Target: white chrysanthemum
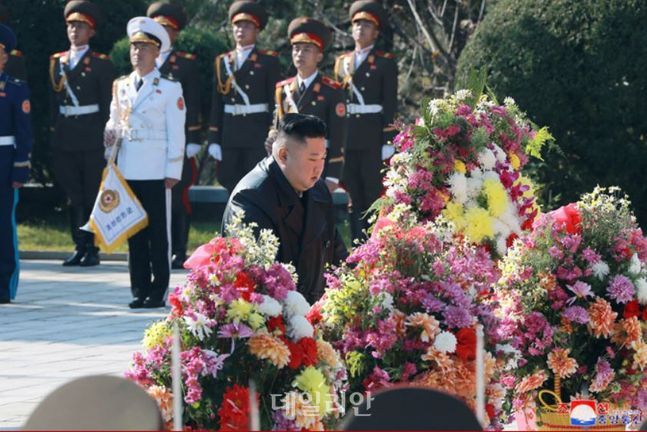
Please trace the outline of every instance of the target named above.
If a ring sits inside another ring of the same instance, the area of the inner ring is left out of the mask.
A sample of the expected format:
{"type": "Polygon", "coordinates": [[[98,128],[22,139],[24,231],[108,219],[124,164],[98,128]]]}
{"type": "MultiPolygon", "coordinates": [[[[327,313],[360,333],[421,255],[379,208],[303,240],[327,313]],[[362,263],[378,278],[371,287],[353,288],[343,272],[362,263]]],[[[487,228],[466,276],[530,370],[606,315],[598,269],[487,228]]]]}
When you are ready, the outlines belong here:
{"type": "Polygon", "coordinates": [[[635,281],[635,285],[637,290],[637,298],[640,304],[644,305],[647,304],[647,281],[643,278],[641,278],[635,281]]]}
{"type": "Polygon", "coordinates": [[[504,256],[507,250],[507,248],[506,239],[508,238],[501,235],[497,237],[496,244],[496,249],[497,253],[501,256],[504,256]]]}
{"type": "Polygon", "coordinates": [[[516,213],[516,206],[509,205],[504,212],[497,218],[508,227],[513,234],[521,235],[522,230],[521,229],[521,223],[520,219],[516,213]]]}
{"type": "Polygon", "coordinates": [[[475,177],[471,176],[473,177],[467,178],[466,188],[467,187],[466,193],[469,199],[474,199],[480,194],[483,184],[483,180],[481,176],[475,177]]]}
{"type": "Polygon", "coordinates": [[[511,97],[510,98],[509,96],[504,98],[504,106],[509,107],[516,105],[516,104],[515,100],[511,97]]]}
{"type": "Polygon", "coordinates": [[[490,170],[494,169],[496,162],[496,158],[493,152],[489,148],[485,148],[479,153],[478,158],[479,164],[483,170],[490,170]]]}
{"type": "Polygon", "coordinates": [[[492,226],[496,234],[502,236],[504,240],[510,235],[512,231],[510,227],[502,220],[498,218],[496,218],[492,217],[492,226]]]}
{"type": "Polygon", "coordinates": [[[280,303],[275,299],[267,295],[263,295],[263,301],[258,307],[259,312],[265,315],[270,317],[274,317],[279,316],[282,312],[282,307],[280,303]]]}
{"type": "Polygon", "coordinates": [[[638,275],[641,273],[642,265],[640,260],[637,254],[635,253],[634,253],[631,258],[630,265],[628,271],[630,274],[634,275],[638,275]]]}
{"type": "Polygon", "coordinates": [[[304,337],[313,337],[314,333],[314,328],[307,319],[303,316],[299,315],[295,315],[290,318],[288,322],[288,327],[287,331],[292,340],[297,341],[304,337]]]}
{"type": "Polygon", "coordinates": [[[296,315],[301,316],[305,316],[309,312],[310,308],[309,304],[302,294],[297,291],[289,291],[284,302],[285,310],[288,316],[291,317],[296,315]]]}
{"type": "Polygon", "coordinates": [[[609,273],[610,269],[607,263],[601,260],[600,260],[592,266],[592,271],[594,276],[598,278],[599,280],[603,280],[609,273]]]}
{"type": "Polygon", "coordinates": [[[443,331],[437,335],[434,341],[434,348],[440,352],[451,353],[455,352],[457,343],[457,339],[451,332],[443,331]]]}
{"type": "Polygon", "coordinates": [[[466,202],[468,198],[467,193],[467,179],[464,174],[456,172],[449,177],[448,182],[450,191],[454,197],[456,202],[462,205],[466,202]]]}
{"type": "Polygon", "coordinates": [[[502,163],[506,161],[507,157],[506,153],[496,144],[492,143],[493,147],[493,149],[492,150],[495,156],[497,161],[502,163]]]}
{"type": "Polygon", "coordinates": [[[457,102],[461,102],[466,100],[472,96],[472,91],[468,89],[461,89],[455,92],[455,97],[457,102]]]}
{"type": "Polygon", "coordinates": [[[491,180],[500,183],[500,179],[499,174],[494,171],[490,170],[485,170],[483,173],[482,178],[485,182],[485,180],[491,180]]]}
{"type": "Polygon", "coordinates": [[[184,320],[190,332],[201,341],[212,333],[211,327],[209,326],[213,321],[208,319],[203,315],[195,312],[195,318],[189,316],[185,316],[184,320]]]}
{"type": "Polygon", "coordinates": [[[381,303],[380,303],[383,308],[389,311],[393,310],[393,305],[394,301],[393,297],[390,293],[386,292],[382,292],[381,295],[381,303]]]}

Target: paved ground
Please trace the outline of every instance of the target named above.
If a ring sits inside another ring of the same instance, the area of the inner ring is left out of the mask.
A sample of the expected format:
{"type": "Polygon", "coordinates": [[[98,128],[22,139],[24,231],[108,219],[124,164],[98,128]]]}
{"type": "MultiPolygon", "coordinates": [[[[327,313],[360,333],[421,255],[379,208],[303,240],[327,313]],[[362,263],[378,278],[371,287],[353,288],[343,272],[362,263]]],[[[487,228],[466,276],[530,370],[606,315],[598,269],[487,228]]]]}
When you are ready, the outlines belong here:
{"type": "MultiPolygon", "coordinates": [[[[60,385],[76,377],[94,374],[106,374],[121,375],[128,366],[132,353],[139,349],[143,331],[148,324],[165,316],[165,309],[131,311],[126,305],[131,299],[127,266],[125,262],[113,262],[87,269],[62,267],[59,261],[23,261],[18,296],[14,303],[0,306],[0,429],[19,428],[39,401],[60,385]]],[[[171,287],[183,282],[184,271],[177,271],[172,274],[171,287]]]]}

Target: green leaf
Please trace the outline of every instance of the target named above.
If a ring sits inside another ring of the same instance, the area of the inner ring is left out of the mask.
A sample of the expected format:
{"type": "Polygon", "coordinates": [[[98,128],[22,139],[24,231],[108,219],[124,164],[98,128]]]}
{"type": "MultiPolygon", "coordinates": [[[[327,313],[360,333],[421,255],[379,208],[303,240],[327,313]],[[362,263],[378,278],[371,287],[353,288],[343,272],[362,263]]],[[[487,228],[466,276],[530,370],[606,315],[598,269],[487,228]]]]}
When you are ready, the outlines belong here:
{"type": "Polygon", "coordinates": [[[543,127],[537,131],[535,137],[531,140],[530,140],[526,146],[526,153],[539,159],[543,160],[541,156],[541,150],[545,143],[549,141],[553,141],[555,139],[549,131],[547,127],[543,127]]]}

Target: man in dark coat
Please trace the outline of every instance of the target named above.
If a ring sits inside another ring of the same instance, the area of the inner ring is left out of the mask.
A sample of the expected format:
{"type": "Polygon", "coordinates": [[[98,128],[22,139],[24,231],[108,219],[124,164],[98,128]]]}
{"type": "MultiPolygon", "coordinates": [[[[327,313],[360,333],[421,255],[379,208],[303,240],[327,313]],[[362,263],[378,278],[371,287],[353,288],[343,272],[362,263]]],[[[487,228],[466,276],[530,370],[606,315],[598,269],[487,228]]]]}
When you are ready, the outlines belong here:
{"type": "MultiPolygon", "coordinates": [[[[8,53],[8,59],[3,71],[8,75],[16,79],[23,81],[27,81],[27,72],[25,58],[22,52],[18,49],[15,48],[8,53]]],[[[9,24],[10,12],[6,5],[0,4],[0,24],[9,24]]]]}
{"type": "Polygon", "coordinates": [[[293,19],[288,28],[288,35],[292,48],[292,59],[298,75],[276,84],[275,100],[276,106],[276,117],[279,121],[285,113],[297,113],[313,115],[323,120],[328,128],[327,136],[328,156],[324,173],[327,186],[331,192],[337,188],[342,171],[342,165],[344,161],[343,148],[346,137],[346,108],[344,100],[344,94],[340,84],[319,72],[318,67],[323,58],[325,49],[331,43],[331,34],[329,29],[321,22],[308,17],[301,17],[293,19]]]}
{"type": "Polygon", "coordinates": [[[155,2],[150,5],[147,11],[147,16],[153,19],[165,28],[170,38],[171,46],[169,50],[161,53],[157,60],[157,66],[163,77],[181,82],[186,108],[186,150],[181,181],[172,188],[171,247],[172,257],[171,268],[180,269],[185,261],[192,209],[189,199],[189,188],[198,181],[198,171],[195,157],[200,150],[202,141],[201,96],[201,81],[195,54],[176,50],[174,46],[180,32],[186,26],[187,18],[182,5],[171,3],[155,2]]]}
{"type": "Polygon", "coordinates": [[[218,180],[230,193],[244,175],[266,156],[264,142],[271,124],[275,83],[280,80],[280,68],[277,51],[259,49],[256,45],[257,36],[267,23],[267,13],[259,3],[249,0],[233,1],[229,9],[229,16],[236,45],[235,49],[217,56],[214,63],[214,87],[212,98],[208,137],[209,153],[216,161],[220,161],[218,180]]]}
{"type": "Polygon", "coordinates": [[[355,41],[355,50],[338,56],[335,65],[335,79],[341,82],[345,90],[348,114],[348,133],[345,145],[345,162],[342,177],[342,181],[350,194],[352,205],[350,212],[351,230],[354,239],[364,239],[364,231],[368,226],[365,213],[381,193],[383,161],[392,155],[393,147],[389,142],[393,138],[395,130],[392,123],[396,112],[398,78],[397,65],[392,54],[375,49],[375,43],[380,31],[386,22],[386,14],[379,2],[367,0],[359,0],[352,3],[350,10],[350,17],[352,24],[352,34],[355,41]]]}
{"type": "Polygon", "coordinates": [[[257,224],[259,229],[270,229],[281,241],[277,261],[294,264],[298,275],[298,289],[310,303],[315,303],[323,294],[325,285],[323,275],[326,264],[337,264],[347,257],[347,250],[336,228],[332,198],[321,176],[326,158],[326,127],[322,120],[314,116],[298,114],[285,114],[278,128],[278,133],[272,147],[272,155],[263,160],[239,182],[229,199],[223,218],[222,230],[225,234],[235,212],[244,210],[244,222],[257,224]]]}
{"type": "Polygon", "coordinates": [[[53,168],[55,177],[67,195],[70,206],[70,227],[75,245],[75,253],[63,262],[63,266],[93,266],[99,264],[98,248],[94,244],[94,235],[78,228],[87,222],[97,195],[105,162],[103,139],[104,127],[109,116],[112,85],[115,75],[114,67],[108,56],[94,51],[89,47],[89,41],[95,34],[100,15],[98,7],[87,0],[72,0],[65,5],[64,14],[71,49],[51,55],[49,68],[51,89],[50,95],[51,141],[53,153],[53,168]]]}

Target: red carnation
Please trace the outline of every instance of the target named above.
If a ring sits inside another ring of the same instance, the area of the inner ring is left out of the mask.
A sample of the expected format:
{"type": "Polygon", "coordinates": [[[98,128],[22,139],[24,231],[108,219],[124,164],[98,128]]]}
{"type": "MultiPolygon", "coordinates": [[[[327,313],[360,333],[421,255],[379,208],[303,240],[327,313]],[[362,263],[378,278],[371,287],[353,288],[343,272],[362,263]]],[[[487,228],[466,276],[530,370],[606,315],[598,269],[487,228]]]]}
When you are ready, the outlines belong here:
{"type": "Polygon", "coordinates": [[[254,292],[255,282],[246,272],[242,271],[238,273],[234,282],[234,286],[241,294],[244,300],[249,301],[251,297],[251,293],[254,292]]]}
{"type": "Polygon", "coordinates": [[[316,342],[313,338],[307,337],[303,337],[296,343],[301,347],[302,353],[302,366],[314,366],[317,362],[317,346],[316,342]]]}
{"type": "Polygon", "coordinates": [[[633,317],[639,317],[640,315],[640,306],[637,300],[633,300],[626,304],[624,308],[623,314],[623,318],[628,319],[632,318],[633,317]]]}
{"type": "Polygon", "coordinates": [[[647,307],[644,307],[642,313],[641,318],[643,321],[647,321],[647,307]]]}
{"type": "Polygon", "coordinates": [[[218,411],[220,430],[245,430],[249,428],[249,389],[236,384],[227,388],[223,396],[223,400],[218,411]]]}
{"type": "Polygon", "coordinates": [[[488,404],[485,405],[485,409],[488,416],[491,420],[495,418],[495,408],[493,404],[488,403],[488,404]]]}
{"type": "Polygon", "coordinates": [[[310,324],[314,326],[318,324],[323,318],[322,314],[321,313],[321,303],[317,301],[311,308],[306,317],[310,324]]]}
{"type": "Polygon", "coordinates": [[[183,306],[180,299],[179,298],[176,294],[172,293],[171,292],[168,296],[168,300],[172,308],[171,313],[172,316],[177,317],[181,317],[183,313],[183,306]]]}
{"type": "Polygon", "coordinates": [[[286,331],[285,325],[282,316],[278,316],[269,318],[267,322],[267,327],[270,333],[273,333],[278,330],[279,332],[279,336],[285,335],[286,331]]]}
{"type": "Polygon", "coordinates": [[[290,351],[290,360],[287,366],[291,369],[297,369],[303,364],[303,360],[304,354],[302,346],[297,343],[290,341],[285,338],[281,338],[288,347],[290,351]]]}
{"type": "Polygon", "coordinates": [[[456,334],[457,342],[456,353],[458,357],[464,361],[470,361],[475,359],[476,355],[476,331],[472,328],[461,328],[456,334]]]}
{"type": "Polygon", "coordinates": [[[581,216],[576,204],[571,203],[549,213],[557,226],[565,227],[567,233],[572,234],[577,234],[581,233],[581,216]]]}

